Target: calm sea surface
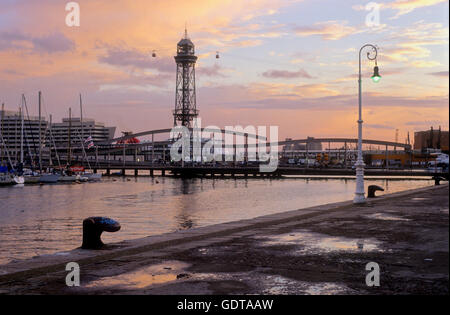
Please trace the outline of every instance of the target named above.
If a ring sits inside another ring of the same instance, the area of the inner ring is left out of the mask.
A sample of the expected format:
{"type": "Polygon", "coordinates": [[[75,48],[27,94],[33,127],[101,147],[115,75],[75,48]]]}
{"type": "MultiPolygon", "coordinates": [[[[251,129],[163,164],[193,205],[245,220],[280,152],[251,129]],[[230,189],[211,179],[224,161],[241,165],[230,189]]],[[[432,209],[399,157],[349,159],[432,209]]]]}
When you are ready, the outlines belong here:
{"type": "MultiPolygon", "coordinates": [[[[127,178],[106,178],[97,183],[0,187],[0,264],[4,264],[12,260],[73,249],[81,245],[82,233],[82,220],[90,216],[108,216],[121,222],[122,228],[118,233],[104,233],[101,238],[108,243],[179,230],[255,217],[268,214],[352,199],[355,187],[355,181],[351,179],[312,179],[296,178],[274,179],[185,179],[170,178],[131,177],[127,178]]],[[[367,180],[366,185],[375,184],[385,188],[385,194],[403,190],[432,185],[432,180],[367,180]]]]}

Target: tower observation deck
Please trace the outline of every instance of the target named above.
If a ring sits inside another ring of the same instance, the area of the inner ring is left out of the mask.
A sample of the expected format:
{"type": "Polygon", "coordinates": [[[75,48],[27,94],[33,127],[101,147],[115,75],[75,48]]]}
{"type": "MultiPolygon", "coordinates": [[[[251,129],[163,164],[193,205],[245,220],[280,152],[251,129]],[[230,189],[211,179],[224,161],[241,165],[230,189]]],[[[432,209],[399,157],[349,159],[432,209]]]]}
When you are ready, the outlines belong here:
{"type": "Polygon", "coordinates": [[[174,125],[181,125],[190,128],[194,118],[198,116],[198,111],[196,108],[196,98],[195,75],[195,65],[198,58],[195,54],[195,47],[191,40],[188,37],[186,29],[184,39],[181,39],[177,45],[177,55],[174,57],[177,65],[176,86],[175,111],[173,111],[174,121],[174,125]]]}

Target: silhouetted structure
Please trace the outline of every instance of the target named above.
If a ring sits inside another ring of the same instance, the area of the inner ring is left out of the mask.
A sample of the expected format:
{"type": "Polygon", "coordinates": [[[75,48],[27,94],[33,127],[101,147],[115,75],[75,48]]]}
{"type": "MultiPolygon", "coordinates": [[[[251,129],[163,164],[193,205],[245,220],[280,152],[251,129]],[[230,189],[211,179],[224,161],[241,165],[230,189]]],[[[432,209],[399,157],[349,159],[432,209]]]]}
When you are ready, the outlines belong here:
{"type": "Polygon", "coordinates": [[[91,217],[83,220],[83,238],[82,249],[101,249],[104,244],[101,240],[101,235],[104,231],[109,232],[115,232],[119,231],[121,227],[119,223],[112,219],[104,217],[91,217]]]}
{"type": "Polygon", "coordinates": [[[177,45],[177,56],[174,57],[177,64],[176,91],[175,109],[173,113],[174,119],[174,125],[181,125],[189,128],[194,118],[198,116],[198,112],[196,108],[195,67],[197,56],[195,56],[195,47],[191,40],[188,37],[186,29],[185,31],[185,36],[177,45]]]}
{"type": "Polygon", "coordinates": [[[415,132],[414,137],[414,149],[417,150],[436,149],[440,149],[444,152],[447,152],[449,149],[449,131],[442,131],[440,126],[438,130],[434,130],[431,126],[430,130],[424,131],[415,132]]]}
{"type": "Polygon", "coordinates": [[[378,191],[383,191],[385,190],[381,187],[376,185],[370,185],[368,188],[368,198],[374,198],[376,197],[375,192],[378,191]]]}

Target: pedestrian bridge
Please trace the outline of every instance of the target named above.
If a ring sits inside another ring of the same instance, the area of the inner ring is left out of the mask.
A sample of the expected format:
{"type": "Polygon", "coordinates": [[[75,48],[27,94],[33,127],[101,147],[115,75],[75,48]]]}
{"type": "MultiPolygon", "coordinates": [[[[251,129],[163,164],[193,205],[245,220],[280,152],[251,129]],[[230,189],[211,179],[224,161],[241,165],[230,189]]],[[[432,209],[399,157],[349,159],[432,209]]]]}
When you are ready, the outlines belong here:
{"type": "MultiPolygon", "coordinates": [[[[151,135],[152,140],[136,144],[127,144],[126,149],[132,149],[157,145],[158,146],[165,146],[170,144],[174,141],[169,140],[157,141],[154,138],[155,135],[164,134],[169,134],[173,129],[159,129],[155,130],[152,130],[135,133],[112,139],[97,144],[101,148],[105,148],[110,147],[109,153],[118,152],[124,149],[122,148],[111,148],[111,145],[120,141],[125,141],[134,138],[138,138],[151,135]]],[[[267,142],[266,146],[282,146],[294,144],[327,143],[343,143],[346,149],[348,144],[358,144],[358,138],[308,138],[306,139],[287,140],[275,142],[267,142]]],[[[381,146],[385,147],[387,152],[388,147],[398,148],[402,148],[407,151],[411,150],[411,145],[408,144],[381,140],[363,139],[362,142],[364,144],[381,146]]],[[[259,136],[240,132],[236,132],[220,129],[203,129],[204,131],[211,132],[219,132],[223,134],[234,134],[254,139],[258,142],[268,140],[264,137],[257,137],[259,136]]],[[[231,145],[230,147],[246,148],[252,144],[231,145]]],[[[246,140],[245,143],[249,143],[246,140]]]]}

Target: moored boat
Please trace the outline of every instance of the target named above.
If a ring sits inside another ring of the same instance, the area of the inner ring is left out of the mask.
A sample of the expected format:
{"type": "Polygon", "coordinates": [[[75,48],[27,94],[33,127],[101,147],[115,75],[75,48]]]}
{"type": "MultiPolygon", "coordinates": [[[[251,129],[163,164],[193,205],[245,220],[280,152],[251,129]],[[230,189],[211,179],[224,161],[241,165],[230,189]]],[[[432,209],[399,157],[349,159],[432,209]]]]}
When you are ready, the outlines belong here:
{"type": "Polygon", "coordinates": [[[25,184],[25,181],[24,176],[13,176],[13,180],[15,184],[21,185],[25,184]]]}
{"type": "Polygon", "coordinates": [[[11,185],[15,185],[19,184],[20,185],[25,183],[24,177],[23,176],[19,176],[8,173],[0,173],[0,185],[2,186],[11,185]]]}
{"type": "Polygon", "coordinates": [[[102,174],[100,173],[85,173],[80,176],[85,177],[87,177],[89,181],[100,181],[102,178],[102,174]]]}
{"type": "Polygon", "coordinates": [[[6,173],[0,173],[0,186],[13,185],[15,185],[16,184],[13,179],[13,178],[10,174],[6,173]]]}
{"type": "Polygon", "coordinates": [[[24,169],[23,173],[24,181],[25,179],[25,184],[35,184],[39,183],[41,175],[40,177],[39,173],[33,171],[29,169],[24,169]]]}
{"type": "Polygon", "coordinates": [[[83,175],[77,175],[76,178],[77,181],[82,182],[86,182],[90,179],[89,178],[83,175]]]}
{"type": "Polygon", "coordinates": [[[50,173],[46,173],[48,174],[44,174],[40,175],[39,182],[42,183],[54,183],[58,182],[61,176],[62,175],[50,173]]]}
{"type": "Polygon", "coordinates": [[[60,182],[73,182],[77,181],[77,176],[75,175],[61,175],[59,179],[60,182]]]}
{"type": "Polygon", "coordinates": [[[41,176],[37,175],[38,176],[32,175],[24,175],[25,183],[26,184],[38,184],[40,181],[41,176]]]}

